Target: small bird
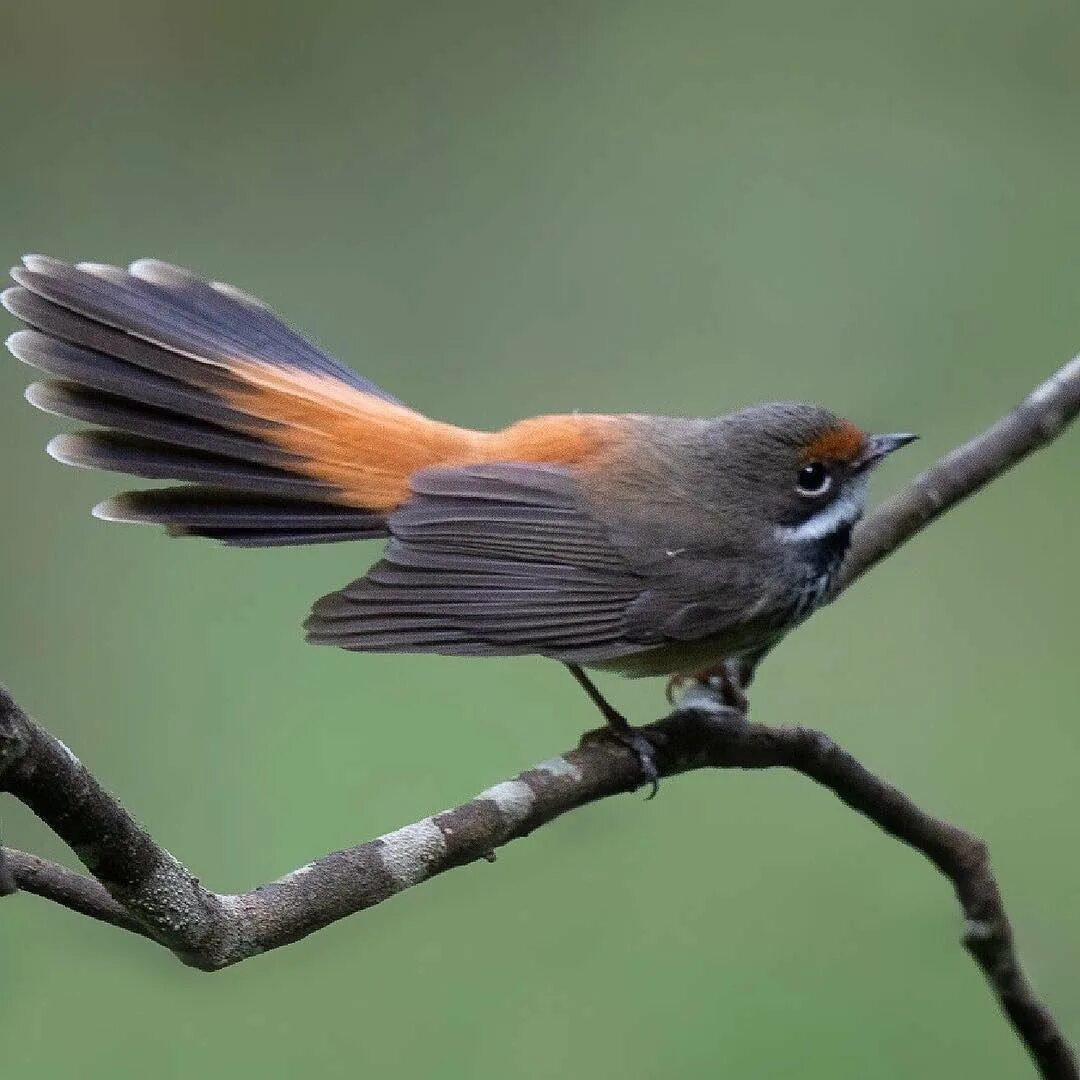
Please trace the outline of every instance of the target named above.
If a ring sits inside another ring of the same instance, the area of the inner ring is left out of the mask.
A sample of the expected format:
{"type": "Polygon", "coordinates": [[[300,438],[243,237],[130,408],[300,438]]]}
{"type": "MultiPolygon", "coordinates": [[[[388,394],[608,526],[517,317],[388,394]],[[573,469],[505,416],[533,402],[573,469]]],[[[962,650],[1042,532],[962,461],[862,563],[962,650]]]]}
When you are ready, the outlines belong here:
{"type": "Polygon", "coordinates": [[[710,419],[588,414],[539,416],[485,433],[426,418],[343,365],[284,324],[263,303],[239,290],[148,258],[122,268],[27,255],[2,296],[3,306],[29,326],[7,339],[14,356],[49,376],[25,392],[34,407],[93,427],[52,439],[47,451],[62,463],[181,483],[121,494],[92,509],[102,520],[163,524],[173,536],[204,536],[240,548],[389,538],[382,558],[363,577],[315,602],[305,625],[309,642],[360,652],[422,652],[476,656],[538,654],[567,664],[616,733],[648,757],[624,719],[604,701],[583,666],[642,676],[706,680],[715,674],[734,679],[814,609],[829,590],[864,506],[869,472],[884,456],[912,441],[913,434],[870,435],[816,404],[768,403],[710,419]]]}

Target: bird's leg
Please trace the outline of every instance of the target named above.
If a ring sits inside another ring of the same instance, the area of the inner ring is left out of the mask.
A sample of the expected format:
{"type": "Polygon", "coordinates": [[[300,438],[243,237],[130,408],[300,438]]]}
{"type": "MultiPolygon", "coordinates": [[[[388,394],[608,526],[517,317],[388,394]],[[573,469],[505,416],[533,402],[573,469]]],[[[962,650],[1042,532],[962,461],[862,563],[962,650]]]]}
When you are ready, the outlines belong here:
{"type": "Polygon", "coordinates": [[[744,685],[742,665],[738,659],[727,658],[717,665],[695,672],[675,675],[669,681],[666,688],[666,696],[669,704],[676,705],[676,697],[689,682],[715,691],[723,704],[737,710],[745,715],[749,710],[749,702],[744,685]]]}
{"type": "Polygon", "coordinates": [[[617,731],[624,731],[631,727],[626,718],[611,705],[602,694],[593,681],[580,665],[569,662],[566,666],[572,675],[585,692],[604,718],[608,726],[617,731]]]}
{"type": "Polygon", "coordinates": [[[656,764],[654,747],[648,738],[640,731],[632,726],[606,699],[580,665],[569,662],[566,667],[600,712],[606,723],[606,727],[587,732],[582,737],[582,743],[611,738],[633,750],[637,757],[644,780],[652,786],[647,798],[652,799],[658,790],[659,770],[656,764]]]}

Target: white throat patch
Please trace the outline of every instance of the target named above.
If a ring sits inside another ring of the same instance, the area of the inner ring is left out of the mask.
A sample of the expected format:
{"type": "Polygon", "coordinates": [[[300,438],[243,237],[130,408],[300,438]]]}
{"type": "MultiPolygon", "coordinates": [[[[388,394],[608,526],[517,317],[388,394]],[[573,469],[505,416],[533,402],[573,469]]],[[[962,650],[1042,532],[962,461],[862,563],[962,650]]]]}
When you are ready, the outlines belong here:
{"type": "Polygon", "coordinates": [[[832,535],[842,528],[852,526],[862,514],[866,500],[867,476],[861,476],[849,481],[846,490],[833,502],[800,524],[792,526],[777,526],[776,537],[784,543],[799,543],[824,539],[832,535]]]}

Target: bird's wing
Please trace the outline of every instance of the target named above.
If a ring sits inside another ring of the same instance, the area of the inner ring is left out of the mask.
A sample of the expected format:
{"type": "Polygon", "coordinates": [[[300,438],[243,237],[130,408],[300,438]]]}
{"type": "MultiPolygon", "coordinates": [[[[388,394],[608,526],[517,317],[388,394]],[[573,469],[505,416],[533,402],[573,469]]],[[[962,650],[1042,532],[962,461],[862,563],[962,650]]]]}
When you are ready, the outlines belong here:
{"type": "Polygon", "coordinates": [[[412,497],[389,517],[391,540],[384,557],[362,579],[317,601],[306,624],[309,641],[357,651],[427,652],[462,655],[506,655],[536,653],[569,662],[596,663],[647,649],[646,642],[625,637],[624,616],[646,588],[644,582],[612,544],[603,526],[587,515],[575,499],[572,470],[548,465],[492,464],[459,468],[424,470],[411,478],[412,497]]]}

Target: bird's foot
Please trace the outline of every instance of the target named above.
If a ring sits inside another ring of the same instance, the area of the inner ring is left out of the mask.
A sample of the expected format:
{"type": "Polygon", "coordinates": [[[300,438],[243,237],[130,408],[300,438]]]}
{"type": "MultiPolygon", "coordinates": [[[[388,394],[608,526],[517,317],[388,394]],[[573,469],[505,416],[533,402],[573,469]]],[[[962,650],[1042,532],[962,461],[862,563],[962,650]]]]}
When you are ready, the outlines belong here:
{"type": "Polygon", "coordinates": [[[741,680],[738,663],[733,660],[726,660],[717,666],[692,673],[674,675],[667,683],[665,695],[670,705],[688,705],[687,697],[695,691],[704,691],[724,707],[735,709],[745,717],[749,712],[749,700],[741,680]]]}
{"type": "Polygon", "coordinates": [[[614,722],[609,718],[607,724],[603,727],[585,732],[580,738],[580,745],[595,744],[613,741],[632,750],[637,758],[643,782],[651,787],[646,797],[647,801],[655,797],[659,787],[660,771],[656,761],[656,746],[651,737],[642,730],[631,725],[619,714],[619,722],[614,722]]]}
{"type": "Polygon", "coordinates": [[[581,737],[580,744],[613,740],[633,750],[637,756],[643,779],[651,788],[648,799],[653,798],[657,792],[660,773],[655,760],[655,746],[642,731],[632,726],[604,697],[580,665],[570,663],[567,668],[603,716],[606,723],[605,727],[587,732],[581,737]]]}

